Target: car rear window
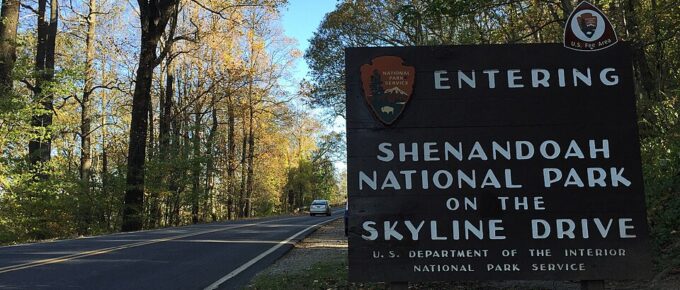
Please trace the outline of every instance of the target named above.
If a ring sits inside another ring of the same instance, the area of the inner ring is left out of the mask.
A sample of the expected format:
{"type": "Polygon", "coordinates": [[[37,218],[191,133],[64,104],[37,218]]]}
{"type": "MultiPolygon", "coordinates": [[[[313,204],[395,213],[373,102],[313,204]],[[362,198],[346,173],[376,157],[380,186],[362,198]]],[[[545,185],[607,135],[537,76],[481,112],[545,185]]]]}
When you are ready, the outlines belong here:
{"type": "Polygon", "coordinates": [[[314,205],[324,205],[327,203],[324,201],[315,201],[311,204],[314,205]]]}

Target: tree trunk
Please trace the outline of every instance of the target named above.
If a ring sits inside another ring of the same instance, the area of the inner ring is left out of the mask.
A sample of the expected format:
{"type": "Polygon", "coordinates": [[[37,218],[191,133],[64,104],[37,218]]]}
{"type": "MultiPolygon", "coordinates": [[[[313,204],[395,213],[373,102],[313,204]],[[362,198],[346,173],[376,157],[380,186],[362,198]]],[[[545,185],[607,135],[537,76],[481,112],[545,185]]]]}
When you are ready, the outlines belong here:
{"type": "Polygon", "coordinates": [[[164,96],[161,96],[162,101],[161,112],[159,119],[159,152],[161,160],[165,160],[168,156],[168,150],[170,142],[170,132],[171,128],[172,112],[174,104],[174,90],[173,85],[175,80],[174,77],[174,67],[171,60],[168,60],[166,71],[166,80],[164,96]]]}
{"type": "Polygon", "coordinates": [[[148,125],[147,123],[148,129],[148,142],[147,146],[148,150],[148,155],[147,159],[150,160],[153,158],[154,152],[155,142],[154,137],[155,139],[154,132],[154,119],[152,102],[152,98],[151,94],[148,94],[148,98],[147,103],[149,104],[148,109],[148,120],[147,118],[148,125]]]}
{"type": "Polygon", "coordinates": [[[13,88],[12,72],[16,58],[16,40],[20,2],[19,0],[3,0],[0,15],[0,96],[4,97],[8,97],[10,92],[13,88]]]}
{"type": "Polygon", "coordinates": [[[255,57],[254,28],[248,35],[248,42],[250,46],[248,74],[248,88],[247,92],[248,102],[248,110],[247,114],[248,118],[248,131],[246,134],[246,124],[244,116],[243,124],[244,128],[242,160],[242,196],[244,196],[243,203],[241,208],[243,217],[247,217],[250,215],[251,205],[252,179],[252,165],[253,139],[253,97],[254,75],[256,56],[255,57]]]}
{"type": "MultiPolygon", "coordinates": [[[[181,161],[187,163],[190,159],[190,149],[191,149],[188,131],[189,130],[188,121],[183,117],[182,120],[180,120],[177,132],[177,136],[182,136],[182,144],[180,145],[178,140],[178,146],[176,147],[179,153],[181,153],[181,161]]],[[[181,217],[180,215],[182,204],[182,194],[185,188],[183,180],[182,183],[177,183],[170,185],[176,187],[175,194],[175,202],[174,206],[175,226],[179,225],[181,221],[181,217]]],[[[177,176],[179,179],[179,174],[185,174],[185,171],[177,171],[177,176]]],[[[183,96],[186,96],[186,88],[185,88],[183,96]]]]}
{"type": "Polygon", "coordinates": [[[246,168],[247,156],[247,139],[248,137],[246,127],[246,123],[242,121],[243,125],[243,135],[241,153],[241,158],[240,162],[241,170],[241,176],[239,198],[239,217],[245,217],[245,196],[247,172],[246,168]]]}
{"type": "MultiPolygon", "coordinates": [[[[54,76],[54,63],[56,39],[58,20],[58,0],[51,0],[50,7],[50,20],[48,24],[45,20],[46,4],[47,0],[39,0],[38,17],[38,40],[36,52],[35,68],[37,75],[34,91],[35,100],[39,102],[44,111],[39,115],[33,116],[31,124],[38,131],[39,137],[29,141],[29,160],[33,166],[46,162],[50,160],[51,146],[51,138],[49,132],[49,127],[52,123],[53,97],[49,91],[46,95],[43,91],[43,85],[52,81],[54,76]]],[[[46,179],[47,175],[39,172],[38,176],[42,179],[46,179]]]]}
{"type": "MultiPolygon", "coordinates": [[[[159,118],[158,143],[158,153],[160,162],[163,164],[163,169],[173,174],[161,176],[162,183],[170,189],[169,185],[174,177],[174,171],[172,161],[168,159],[170,156],[169,150],[170,142],[170,133],[174,92],[173,88],[174,78],[174,70],[170,59],[166,59],[165,84],[165,89],[161,91],[159,98],[159,107],[160,111],[159,118]]],[[[158,226],[161,221],[161,199],[156,192],[151,200],[149,223],[152,227],[158,226]]],[[[169,199],[166,199],[166,209],[168,204],[169,199]]],[[[161,82],[164,80],[161,77],[161,82]]]]}
{"type": "Polygon", "coordinates": [[[204,215],[203,219],[207,220],[206,216],[209,212],[212,222],[217,219],[215,211],[213,190],[214,182],[213,177],[215,156],[214,155],[214,140],[218,127],[217,111],[215,99],[214,95],[211,102],[212,112],[212,122],[206,142],[206,154],[207,160],[205,178],[204,194],[205,198],[204,203],[204,215]]]}
{"type": "Polygon", "coordinates": [[[162,0],[158,1],[138,0],[140,15],[141,32],[139,62],[135,82],[135,87],[133,95],[128,154],[126,183],[127,187],[125,194],[122,231],[129,231],[140,230],[143,225],[144,185],[144,175],[146,156],[147,131],[150,93],[154,68],[158,65],[156,54],[157,45],[170,18],[177,15],[174,11],[177,7],[179,0],[162,0]]]}
{"type": "MultiPolygon", "coordinates": [[[[182,134],[184,128],[186,128],[186,120],[179,115],[175,115],[171,120],[172,133],[172,143],[171,152],[182,162],[186,162],[189,160],[188,145],[188,134],[182,134]]],[[[185,172],[179,172],[178,168],[171,164],[171,169],[170,176],[172,177],[169,184],[169,189],[172,194],[172,225],[178,226],[180,222],[181,194],[184,188],[180,187],[179,180],[185,172]]],[[[180,87],[181,77],[176,79],[178,105],[182,99],[187,93],[186,84],[180,87]]]]}
{"type": "Polygon", "coordinates": [[[567,19],[572,12],[574,8],[572,2],[572,0],[560,0],[560,3],[562,8],[564,12],[564,20],[562,21],[563,27],[568,19],[567,19]]]}
{"type": "Polygon", "coordinates": [[[199,222],[199,214],[200,192],[200,177],[201,169],[200,158],[201,160],[200,151],[200,136],[202,116],[199,106],[195,106],[195,118],[194,131],[192,141],[193,153],[192,172],[193,181],[192,179],[191,209],[192,223],[195,224],[199,222]]]}
{"type": "Polygon", "coordinates": [[[228,117],[227,148],[227,211],[228,219],[232,219],[233,203],[235,195],[235,173],[237,164],[236,163],[236,158],[235,127],[235,122],[233,97],[230,93],[227,98],[227,113],[228,117]]]}
{"type": "MultiPolygon", "coordinates": [[[[93,67],[94,63],[94,52],[96,21],[96,0],[89,0],[89,12],[86,20],[87,24],[86,47],[85,75],[83,92],[81,102],[81,150],[80,167],[79,169],[84,200],[88,200],[91,198],[90,193],[90,180],[92,163],[91,152],[91,125],[92,119],[91,114],[92,110],[92,106],[90,98],[93,91],[93,87],[94,71],[93,67]]],[[[89,204],[84,205],[80,203],[80,216],[78,230],[79,234],[87,234],[90,225],[91,205],[89,204]]]]}
{"type": "Polygon", "coordinates": [[[107,99],[107,94],[103,92],[101,102],[101,146],[102,150],[101,154],[102,162],[101,179],[102,185],[101,187],[104,194],[109,196],[109,201],[107,205],[107,230],[114,230],[112,226],[113,218],[117,203],[115,202],[115,198],[116,194],[114,194],[113,190],[109,188],[108,163],[107,142],[106,144],[107,136],[107,99]]]}
{"type": "MultiPolygon", "coordinates": [[[[664,59],[666,55],[663,42],[658,40],[662,37],[661,33],[661,29],[658,17],[652,17],[651,21],[654,40],[655,41],[653,53],[653,57],[655,65],[656,83],[660,94],[664,95],[665,88],[666,72],[664,59]]],[[[651,0],[651,9],[653,13],[657,13],[658,9],[657,2],[656,0],[651,0]]]]}
{"type": "Polygon", "coordinates": [[[628,0],[624,2],[625,20],[625,27],[631,38],[632,54],[632,58],[636,74],[639,81],[639,86],[644,92],[647,98],[658,101],[658,91],[653,73],[644,51],[642,36],[639,30],[639,22],[637,14],[637,5],[635,0],[628,0]]]}
{"type": "Polygon", "coordinates": [[[148,33],[142,32],[142,45],[137,73],[133,98],[132,116],[131,120],[128,153],[128,168],[126,180],[127,186],[125,197],[125,204],[122,231],[129,231],[140,230],[142,227],[142,215],[144,191],[144,169],[146,157],[145,152],[147,133],[147,121],[149,107],[148,103],[151,85],[153,68],[153,62],[155,59],[156,42],[149,39],[148,33]]]}
{"type": "Polygon", "coordinates": [[[254,156],[254,113],[252,97],[252,92],[249,98],[249,131],[248,136],[247,175],[246,193],[245,216],[248,217],[251,215],[252,207],[253,183],[254,183],[253,176],[254,170],[253,166],[254,156]]]}

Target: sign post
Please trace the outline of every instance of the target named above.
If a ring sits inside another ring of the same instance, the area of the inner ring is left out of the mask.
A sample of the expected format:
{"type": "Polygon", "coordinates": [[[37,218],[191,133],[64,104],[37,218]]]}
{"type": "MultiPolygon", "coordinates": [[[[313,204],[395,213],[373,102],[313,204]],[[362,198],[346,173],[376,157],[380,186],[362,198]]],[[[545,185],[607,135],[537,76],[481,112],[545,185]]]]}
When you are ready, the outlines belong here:
{"type": "Polygon", "coordinates": [[[652,263],[648,254],[646,217],[629,45],[620,42],[605,49],[584,53],[555,44],[365,48],[348,48],[346,54],[349,220],[349,279],[353,281],[548,280],[580,280],[586,288],[599,283],[586,281],[646,278],[652,263]]]}

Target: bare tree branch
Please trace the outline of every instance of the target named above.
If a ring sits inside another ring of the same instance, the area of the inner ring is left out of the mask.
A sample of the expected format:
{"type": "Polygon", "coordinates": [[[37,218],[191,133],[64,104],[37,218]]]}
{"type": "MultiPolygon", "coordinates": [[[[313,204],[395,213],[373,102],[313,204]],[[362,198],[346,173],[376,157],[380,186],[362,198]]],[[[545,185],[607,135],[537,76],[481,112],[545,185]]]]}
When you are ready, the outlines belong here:
{"type": "Polygon", "coordinates": [[[22,7],[29,10],[35,14],[39,14],[38,11],[29,5],[25,4],[20,4],[21,6],[22,7]]]}
{"type": "Polygon", "coordinates": [[[29,81],[25,79],[21,79],[20,82],[24,83],[29,89],[30,90],[33,92],[35,92],[35,86],[29,82],[29,81]]]}

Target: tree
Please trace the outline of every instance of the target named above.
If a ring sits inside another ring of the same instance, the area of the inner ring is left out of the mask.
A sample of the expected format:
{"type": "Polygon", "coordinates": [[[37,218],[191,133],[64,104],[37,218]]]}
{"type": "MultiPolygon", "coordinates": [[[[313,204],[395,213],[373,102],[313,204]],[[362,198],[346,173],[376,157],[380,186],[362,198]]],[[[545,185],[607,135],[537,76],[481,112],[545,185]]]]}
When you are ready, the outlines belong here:
{"type": "Polygon", "coordinates": [[[399,13],[402,7],[411,1],[372,1],[344,1],[338,5],[335,10],[326,15],[318,29],[310,41],[310,45],[304,56],[310,68],[311,83],[304,83],[303,92],[308,98],[312,106],[327,109],[332,115],[344,117],[345,112],[344,97],[344,59],[337,56],[344,55],[344,47],[381,46],[398,46],[418,44],[403,31],[410,26],[399,22],[399,13]]]}
{"type": "MultiPolygon", "coordinates": [[[[35,84],[33,88],[34,100],[41,105],[41,112],[32,118],[32,125],[37,130],[38,137],[29,142],[29,159],[31,164],[35,166],[49,161],[51,157],[51,139],[49,128],[52,123],[53,95],[49,90],[49,86],[54,77],[55,53],[57,30],[59,15],[59,7],[58,0],[51,0],[50,5],[49,23],[45,21],[45,17],[47,0],[38,0],[38,38],[35,61],[35,73],[36,75],[35,84]]],[[[42,173],[37,175],[44,179],[48,176],[42,173]]]]}
{"type": "Polygon", "coordinates": [[[313,106],[327,109],[333,115],[344,116],[344,59],[336,57],[343,54],[345,47],[467,44],[530,42],[534,40],[542,42],[557,41],[561,30],[560,21],[567,17],[570,11],[557,13],[561,6],[547,1],[521,1],[476,0],[458,1],[441,0],[421,1],[380,1],[376,0],[362,1],[347,0],[337,5],[336,9],[326,15],[310,42],[310,46],[304,54],[310,68],[311,83],[305,85],[304,92],[313,106]]]}
{"type": "MultiPolygon", "coordinates": [[[[287,212],[284,188],[289,170],[295,170],[300,156],[314,160],[312,150],[323,127],[290,100],[296,99],[281,86],[293,61],[300,55],[279,28],[278,1],[242,1],[190,0],[178,2],[163,29],[159,20],[168,14],[155,8],[170,2],[147,1],[143,15],[147,22],[123,21],[141,15],[116,1],[98,0],[66,1],[58,13],[56,1],[23,1],[27,19],[41,15],[39,24],[18,22],[16,47],[17,57],[12,75],[15,80],[11,108],[0,113],[0,243],[68,237],[117,231],[139,227],[150,228],[287,212]],[[142,176],[144,183],[137,187],[141,202],[134,207],[135,198],[124,200],[133,176],[142,176]],[[31,167],[26,144],[31,141],[50,150],[29,150],[46,154],[31,167]],[[315,125],[302,132],[290,120],[304,118],[315,125]],[[133,152],[144,152],[143,164],[127,161],[139,155],[129,154],[131,147],[133,152]],[[141,132],[146,132],[145,137],[130,139],[130,132],[141,132]],[[292,139],[295,133],[303,140],[301,147],[292,139]],[[144,30],[145,45],[139,45],[142,35],[141,23],[144,30]],[[139,60],[150,60],[149,53],[154,56],[150,66],[139,60]],[[146,130],[138,130],[139,124],[146,124],[146,130]],[[135,98],[136,91],[146,97],[135,98]],[[148,104],[140,110],[140,102],[148,104]]],[[[312,171],[306,178],[318,178],[312,171]]]]}
{"type": "MultiPolygon", "coordinates": [[[[83,195],[85,200],[90,199],[91,192],[92,156],[91,158],[92,130],[92,113],[93,109],[91,97],[94,91],[94,68],[96,28],[97,0],[89,0],[88,5],[88,11],[84,19],[87,28],[86,37],[85,67],[83,91],[80,101],[81,121],[80,131],[81,147],[81,154],[79,170],[83,195]]],[[[87,234],[90,223],[91,210],[91,205],[85,204],[80,208],[78,232],[82,234],[87,234]]]]}
{"type": "Polygon", "coordinates": [[[143,223],[142,213],[144,196],[144,173],[146,158],[146,147],[148,127],[148,115],[150,103],[150,94],[153,71],[163,58],[156,55],[159,40],[164,32],[169,21],[176,21],[179,0],[138,0],[140,14],[141,32],[139,62],[137,67],[133,97],[129,141],[125,201],[122,230],[127,231],[141,230],[143,223]]]}
{"type": "Polygon", "coordinates": [[[16,58],[16,39],[20,2],[19,0],[3,0],[0,12],[0,94],[3,98],[9,96],[13,86],[12,72],[16,58]]]}

